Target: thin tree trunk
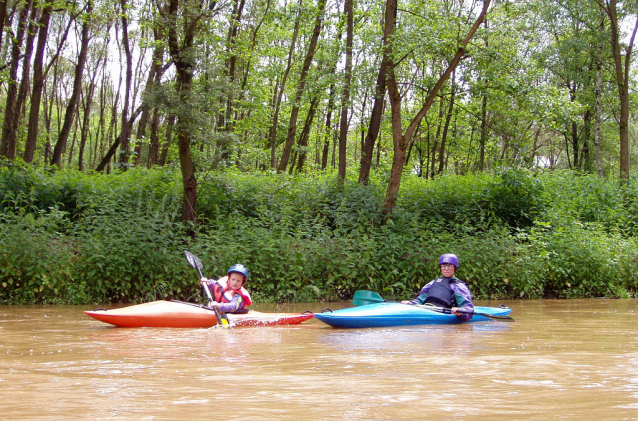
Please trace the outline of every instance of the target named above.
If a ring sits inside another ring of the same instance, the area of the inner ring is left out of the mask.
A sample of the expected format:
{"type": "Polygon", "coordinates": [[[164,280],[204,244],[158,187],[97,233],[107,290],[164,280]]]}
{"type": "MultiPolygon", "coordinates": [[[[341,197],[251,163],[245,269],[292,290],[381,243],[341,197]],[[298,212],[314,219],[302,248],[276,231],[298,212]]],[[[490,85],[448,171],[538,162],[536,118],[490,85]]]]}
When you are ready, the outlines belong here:
{"type": "MultiPolygon", "coordinates": [[[[104,171],[104,170],[117,151],[118,147],[120,147],[122,139],[122,131],[111,146],[106,154],[96,168],[95,171],[98,172],[104,171]]],[[[129,121],[127,123],[130,128],[134,123],[134,122],[141,113],[143,108],[139,107],[131,116],[129,121]]]]}
{"type": "Polygon", "coordinates": [[[13,113],[12,132],[16,137],[13,141],[17,145],[17,135],[21,120],[24,113],[24,106],[30,86],[31,59],[33,52],[33,44],[36,32],[36,21],[39,9],[35,6],[31,6],[31,14],[28,25],[27,36],[25,43],[25,48],[22,63],[22,75],[15,105],[15,112],[13,113]]]}
{"type": "Polygon", "coordinates": [[[345,65],[345,77],[342,102],[341,107],[340,132],[339,141],[339,162],[338,179],[343,182],[346,176],[346,162],[347,146],[348,124],[348,113],[350,98],[350,94],[352,75],[352,59],[353,37],[353,0],[345,0],[344,5],[347,23],[346,38],[346,48],[345,52],[346,56],[345,65]]]}
{"type": "MultiPolygon", "coordinates": [[[[175,66],[176,76],[176,90],[181,102],[187,104],[191,102],[190,96],[192,91],[194,58],[190,50],[194,47],[194,39],[201,16],[194,14],[198,10],[190,10],[190,16],[183,19],[183,39],[179,41],[177,23],[181,20],[179,16],[179,0],[169,0],[168,15],[168,40],[169,50],[175,66]]],[[[184,191],[182,211],[182,220],[197,224],[196,204],[197,200],[197,181],[195,175],[195,166],[192,158],[191,149],[192,135],[189,129],[190,125],[190,115],[187,111],[178,116],[177,132],[180,163],[184,191]]],[[[194,236],[194,230],[190,234],[194,236]]]]}
{"type": "Polygon", "coordinates": [[[294,144],[298,116],[301,102],[307,80],[306,80],[316,51],[316,47],[322,26],[324,10],[325,10],[326,0],[318,0],[318,9],[312,36],[308,48],[301,72],[291,113],[286,140],[280,161],[276,171],[280,173],[286,170],[292,148],[294,144]]]}
{"type": "Polygon", "coordinates": [[[122,42],[124,47],[126,64],[125,73],[125,81],[124,100],[121,118],[122,125],[121,138],[121,149],[119,161],[123,166],[123,168],[127,168],[130,152],[130,137],[131,127],[127,125],[128,121],[128,113],[132,81],[132,56],[128,34],[128,9],[127,0],[120,0],[121,10],[122,36],[122,42]]]}
{"type": "Polygon", "coordinates": [[[610,20],[611,38],[611,44],[614,62],[615,77],[618,90],[620,110],[620,117],[618,123],[619,128],[620,164],[620,182],[625,185],[629,183],[629,123],[629,83],[631,59],[632,50],[638,26],[638,16],[633,28],[631,37],[628,43],[625,47],[625,52],[624,57],[621,51],[620,31],[617,13],[617,0],[596,0],[602,10],[606,13],[610,20]]]}
{"type": "Polygon", "coordinates": [[[89,84],[88,91],[84,97],[83,112],[83,118],[81,130],[81,134],[78,159],[78,168],[80,171],[84,171],[84,156],[85,146],[89,135],[90,125],[91,109],[96,86],[96,79],[98,71],[99,62],[97,63],[89,84]]]}
{"type": "Polygon", "coordinates": [[[324,171],[327,167],[328,159],[330,152],[330,139],[332,136],[332,114],[334,106],[334,97],[335,85],[333,82],[330,87],[328,99],[328,103],[326,109],[325,134],[322,154],[321,165],[321,170],[324,171]]]}
{"type": "Polygon", "coordinates": [[[485,158],[485,147],[487,142],[488,136],[487,111],[487,93],[484,93],[483,95],[481,107],[481,120],[480,139],[479,141],[480,145],[479,160],[478,167],[480,172],[484,172],[485,158]]]}
{"type": "MultiPolygon", "coordinates": [[[[599,177],[604,178],[604,173],[602,163],[601,138],[602,112],[602,64],[599,58],[596,59],[596,74],[595,97],[595,154],[596,170],[599,177]]],[[[601,18],[601,32],[604,28],[604,20],[601,18]]],[[[599,47],[599,53],[602,57],[602,43],[599,47]]]]}
{"type": "Polygon", "coordinates": [[[281,83],[279,87],[275,89],[274,98],[277,98],[274,104],[274,109],[273,122],[271,126],[270,133],[271,164],[271,168],[276,168],[277,129],[282,99],[284,93],[287,80],[292,64],[292,60],[296,46],[300,25],[302,0],[299,0],[299,12],[296,19],[290,48],[287,60],[287,63],[281,83]]]}
{"type": "Polygon", "coordinates": [[[167,160],[168,150],[172,142],[172,134],[176,119],[175,115],[169,115],[166,127],[165,140],[160,157],[159,164],[161,166],[166,166],[167,160]]]}
{"type": "Polygon", "coordinates": [[[386,61],[382,61],[376,83],[374,101],[367,133],[364,142],[360,164],[359,183],[367,184],[369,177],[371,167],[374,148],[379,132],[384,109],[386,89],[386,74],[385,67],[386,61]]]}
{"type": "MultiPolygon", "coordinates": [[[[242,18],[243,9],[245,5],[245,0],[234,0],[234,5],[228,32],[227,37],[227,53],[229,57],[226,64],[226,70],[231,86],[234,86],[237,78],[236,73],[237,62],[236,45],[242,18]]],[[[223,130],[229,133],[233,131],[233,118],[234,96],[233,89],[230,89],[226,103],[226,114],[225,116],[223,130]]]]}
{"type": "Polygon", "coordinates": [[[387,60],[388,77],[387,82],[392,112],[391,111],[394,152],[394,156],[383,209],[385,222],[391,217],[398,195],[405,159],[405,153],[415,131],[422,119],[426,115],[440,90],[455,69],[466,52],[467,46],[486,16],[491,0],[483,1],[483,7],[473,26],[469,30],[464,40],[460,42],[456,53],[448,66],[426,98],[424,105],[412,120],[404,134],[401,119],[401,96],[399,91],[393,64],[393,50],[391,40],[396,23],[397,0],[387,0],[385,16],[384,39],[384,60],[387,60]]]}
{"type": "MultiPolygon", "coordinates": [[[[0,34],[4,34],[4,30],[6,19],[7,0],[0,0],[0,34]]],[[[2,48],[3,36],[0,36],[0,51],[2,51],[2,48]]]]}
{"type": "Polygon", "coordinates": [[[92,16],[93,4],[93,0],[87,0],[86,17],[82,24],[81,46],[78,58],[78,62],[75,71],[73,90],[66,110],[65,117],[51,160],[51,165],[61,166],[61,156],[63,151],[66,147],[67,140],[72,126],[75,112],[79,98],[84,70],[88,53],[89,31],[92,16]]]}
{"type": "Polygon", "coordinates": [[[32,162],[35,155],[37,141],[40,112],[40,108],[44,83],[44,75],[43,66],[44,54],[48,35],[48,31],[53,4],[48,1],[43,8],[42,15],[39,21],[38,40],[36,47],[33,69],[33,85],[32,89],[27,138],[25,146],[24,158],[25,162],[32,162]]]}
{"type": "Polygon", "coordinates": [[[441,139],[440,151],[439,156],[439,167],[438,172],[439,174],[443,173],[445,166],[446,145],[447,135],[452,115],[453,115],[454,104],[456,89],[454,85],[455,81],[455,73],[453,70],[451,78],[451,93],[448,111],[447,113],[445,122],[441,139]]]}
{"type": "Polygon", "coordinates": [[[318,95],[315,95],[311,101],[305,123],[298,142],[299,148],[297,168],[296,166],[297,172],[301,172],[304,165],[307,153],[306,151],[308,143],[309,135],[319,101],[318,95]]]}
{"type": "Polygon", "coordinates": [[[17,106],[18,84],[17,75],[21,59],[21,48],[27,28],[27,21],[32,5],[32,0],[28,0],[18,14],[18,21],[17,32],[13,38],[11,53],[11,58],[9,74],[9,80],[7,92],[2,135],[0,142],[0,156],[4,156],[12,160],[15,159],[15,155],[17,136],[17,128],[14,124],[16,120],[16,116],[19,112],[17,106]]]}

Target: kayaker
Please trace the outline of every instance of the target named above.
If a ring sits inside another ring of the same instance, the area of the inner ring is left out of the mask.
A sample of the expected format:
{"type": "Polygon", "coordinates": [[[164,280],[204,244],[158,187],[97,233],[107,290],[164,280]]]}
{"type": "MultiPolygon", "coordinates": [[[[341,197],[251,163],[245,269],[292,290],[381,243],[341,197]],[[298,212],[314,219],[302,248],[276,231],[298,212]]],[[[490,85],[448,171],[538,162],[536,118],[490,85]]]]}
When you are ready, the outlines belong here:
{"type": "Polygon", "coordinates": [[[474,309],[469,289],[466,284],[454,276],[459,266],[459,261],[457,256],[451,253],[447,253],[440,256],[439,265],[442,276],[432,281],[424,286],[419,294],[414,300],[401,302],[405,304],[416,305],[431,304],[439,307],[450,308],[452,313],[458,317],[464,322],[468,321],[472,318],[473,314],[461,313],[458,310],[466,311],[472,313],[474,309]]]}
{"type": "Polygon", "coordinates": [[[249,278],[249,273],[247,268],[241,264],[235,264],[228,270],[227,275],[215,281],[202,277],[200,281],[203,287],[208,287],[212,294],[214,299],[209,305],[211,307],[216,307],[223,312],[228,313],[242,313],[249,310],[245,309],[253,303],[249,293],[243,286],[249,278]]]}

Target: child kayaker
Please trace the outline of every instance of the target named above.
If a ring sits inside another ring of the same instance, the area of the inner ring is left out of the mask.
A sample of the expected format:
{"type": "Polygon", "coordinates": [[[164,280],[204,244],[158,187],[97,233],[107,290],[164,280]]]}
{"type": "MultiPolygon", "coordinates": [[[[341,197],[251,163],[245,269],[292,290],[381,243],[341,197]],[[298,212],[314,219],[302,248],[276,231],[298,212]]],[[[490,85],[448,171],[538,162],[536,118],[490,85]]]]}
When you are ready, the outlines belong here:
{"type": "Polygon", "coordinates": [[[249,273],[247,268],[240,264],[235,264],[228,270],[227,275],[215,281],[202,277],[200,282],[204,288],[208,287],[212,295],[214,300],[209,303],[209,307],[216,307],[223,312],[228,313],[241,313],[249,310],[245,308],[252,304],[252,300],[249,293],[244,287],[245,282],[249,279],[249,273]]]}
{"type": "Polygon", "coordinates": [[[439,265],[442,276],[432,281],[424,286],[419,294],[414,300],[408,301],[402,301],[402,303],[413,305],[432,304],[440,307],[447,308],[464,322],[468,321],[472,318],[473,314],[461,313],[457,310],[473,313],[474,309],[470,292],[466,284],[454,276],[459,266],[459,262],[458,258],[455,254],[447,253],[440,256],[439,265]]]}

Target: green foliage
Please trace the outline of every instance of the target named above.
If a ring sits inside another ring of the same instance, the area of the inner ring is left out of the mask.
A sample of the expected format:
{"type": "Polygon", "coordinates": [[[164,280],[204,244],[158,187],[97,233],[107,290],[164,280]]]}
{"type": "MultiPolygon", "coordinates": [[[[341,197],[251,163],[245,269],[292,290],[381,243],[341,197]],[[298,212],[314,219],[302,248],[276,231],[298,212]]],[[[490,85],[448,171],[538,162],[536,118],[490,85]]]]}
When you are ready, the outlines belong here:
{"type": "Polygon", "coordinates": [[[56,209],[48,213],[43,212],[33,213],[0,215],[0,287],[0,302],[11,303],[63,303],[69,295],[69,287],[73,281],[73,268],[76,258],[73,248],[73,242],[56,232],[65,230],[65,213],[56,209]]]}
{"type": "Polygon", "coordinates": [[[205,277],[214,278],[224,275],[231,264],[244,263],[252,274],[247,286],[257,301],[304,301],[349,299],[357,289],[377,290],[389,298],[410,298],[439,273],[437,260],[442,253],[455,252],[462,260],[457,276],[466,282],[476,298],[625,297],[638,291],[636,227],[635,216],[638,212],[636,190],[593,177],[570,172],[538,174],[509,170],[494,174],[438,177],[432,180],[406,176],[395,217],[385,225],[380,221],[385,182],[373,178],[367,187],[350,180],[339,184],[331,173],[320,177],[232,173],[209,175],[199,179],[199,223],[195,240],[185,235],[189,227],[180,222],[181,191],[179,173],[168,170],[134,170],[110,175],[69,172],[48,173],[43,169],[25,167],[22,174],[6,168],[0,171],[3,205],[0,215],[0,303],[24,303],[138,302],[159,299],[203,300],[195,272],[182,255],[186,248],[202,259],[205,277]]]}
{"type": "Polygon", "coordinates": [[[409,214],[419,214],[423,220],[434,222],[452,228],[458,225],[470,224],[476,227],[505,224],[513,228],[522,228],[531,226],[534,220],[543,210],[543,185],[534,174],[522,170],[508,169],[493,175],[488,174],[438,177],[431,181],[414,178],[404,184],[400,205],[409,214]]]}

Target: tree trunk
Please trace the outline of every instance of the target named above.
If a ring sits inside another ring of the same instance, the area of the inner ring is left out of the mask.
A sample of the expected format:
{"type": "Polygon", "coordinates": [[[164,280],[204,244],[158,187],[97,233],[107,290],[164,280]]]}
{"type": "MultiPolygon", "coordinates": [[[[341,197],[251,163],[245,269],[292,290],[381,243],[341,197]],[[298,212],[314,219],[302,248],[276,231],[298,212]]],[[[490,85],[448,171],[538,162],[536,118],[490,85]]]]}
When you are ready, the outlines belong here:
{"type": "MultiPolygon", "coordinates": [[[[122,137],[122,133],[119,135],[111,146],[106,154],[98,165],[95,170],[96,172],[100,172],[104,170],[111,159],[112,159],[121,143],[122,137]]],[[[141,114],[142,108],[140,107],[133,113],[130,119],[127,123],[129,128],[132,126],[136,118],[141,114]]]]}
{"type": "Polygon", "coordinates": [[[43,9],[42,15],[39,21],[38,40],[36,47],[33,69],[33,85],[32,89],[27,138],[25,146],[24,158],[25,162],[32,162],[35,155],[37,141],[40,112],[40,108],[44,83],[44,75],[43,66],[44,54],[47,41],[49,24],[53,5],[48,1],[43,9]]]}
{"type": "Polygon", "coordinates": [[[89,34],[89,29],[92,16],[93,4],[93,0],[88,0],[86,10],[86,18],[82,24],[81,45],[78,59],[78,63],[75,70],[73,90],[66,109],[65,117],[51,160],[51,165],[61,166],[61,156],[63,151],[66,147],[67,140],[71,130],[73,123],[75,112],[79,98],[82,82],[82,78],[87,57],[88,52],[89,34]]]}
{"type": "Polygon", "coordinates": [[[279,115],[281,107],[281,103],[289,73],[292,66],[292,62],[300,25],[302,0],[299,0],[299,12],[296,19],[290,48],[287,60],[287,64],[279,87],[276,87],[273,98],[275,99],[273,104],[274,108],[273,122],[270,131],[271,166],[272,169],[276,168],[277,131],[279,115]]]}
{"type": "Polygon", "coordinates": [[[172,134],[176,119],[175,115],[169,115],[168,120],[166,127],[165,139],[163,147],[161,152],[159,161],[158,165],[162,166],[166,165],[167,161],[168,150],[172,142],[172,134]]]}
{"type": "Polygon", "coordinates": [[[318,9],[312,36],[308,48],[301,72],[291,113],[286,140],[282,154],[281,159],[277,168],[277,172],[280,173],[286,170],[294,142],[299,111],[302,98],[305,88],[306,81],[315,52],[322,25],[324,10],[325,10],[326,0],[318,0],[318,9]]]}
{"type": "MultiPolygon", "coordinates": [[[[237,62],[236,45],[242,18],[243,9],[245,5],[245,0],[234,0],[234,5],[228,32],[227,37],[227,53],[228,57],[226,64],[226,70],[231,86],[234,86],[237,78],[236,74],[237,62]]],[[[233,129],[233,112],[234,102],[233,89],[230,88],[226,104],[225,126],[221,128],[229,134],[233,129]]]]}
{"type": "MultiPolygon", "coordinates": [[[[176,76],[176,91],[182,103],[187,104],[191,103],[194,65],[194,56],[191,50],[194,48],[194,38],[202,18],[198,10],[189,9],[188,17],[181,16],[179,9],[180,4],[179,0],[169,0],[168,13],[168,42],[169,50],[175,66],[176,76]],[[179,32],[177,27],[178,22],[182,22],[184,28],[179,32]],[[183,37],[181,41],[177,37],[181,31],[183,37]]],[[[177,133],[180,164],[184,191],[182,211],[182,221],[197,224],[196,204],[197,200],[197,182],[195,174],[195,167],[192,157],[191,150],[192,134],[190,130],[192,124],[190,120],[190,113],[186,111],[179,114],[176,127],[177,133]]],[[[194,236],[194,230],[191,230],[190,234],[194,236]]],[[[200,2],[199,7],[203,6],[200,2]]]]}
{"type": "Polygon", "coordinates": [[[441,139],[440,151],[439,156],[439,167],[438,172],[439,174],[443,173],[445,166],[446,144],[447,136],[452,115],[453,115],[454,104],[456,89],[454,85],[455,81],[455,72],[452,72],[451,83],[451,93],[448,111],[446,115],[446,118],[441,139]]]}
{"type": "Polygon", "coordinates": [[[91,112],[96,85],[96,78],[98,74],[100,61],[98,61],[93,72],[89,85],[88,90],[84,98],[83,111],[83,119],[81,129],[81,133],[78,160],[78,167],[79,171],[84,171],[84,152],[88,137],[89,137],[91,112]]]}
{"type": "Polygon", "coordinates": [[[127,168],[130,152],[130,136],[131,128],[128,124],[128,114],[131,88],[132,84],[132,56],[128,34],[128,9],[127,0],[120,0],[121,10],[122,36],[122,43],[124,47],[126,64],[125,73],[125,81],[124,100],[121,117],[122,126],[121,135],[121,141],[119,161],[123,168],[127,168]]]}
{"type": "Polygon", "coordinates": [[[394,156],[384,203],[383,211],[386,221],[391,217],[398,195],[405,159],[405,153],[415,131],[422,119],[426,115],[440,90],[451,74],[455,70],[466,51],[467,46],[485,17],[490,4],[491,0],[484,0],[482,10],[475,22],[468,32],[464,40],[460,42],[456,53],[448,66],[426,98],[425,103],[413,119],[404,134],[401,121],[401,96],[398,88],[398,84],[394,70],[392,40],[396,23],[397,0],[387,0],[385,16],[384,39],[384,58],[387,62],[388,77],[387,82],[392,112],[391,111],[394,156]]]}
{"type": "Polygon", "coordinates": [[[614,62],[615,77],[618,90],[620,110],[620,117],[618,123],[619,127],[620,165],[620,183],[626,185],[629,181],[629,111],[629,85],[631,57],[633,45],[638,27],[638,18],[636,19],[630,40],[626,47],[624,57],[621,51],[620,31],[617,13],[617,0],[595,0],[610,19],[611,37],[611,44],[614,62]]]}
{"type": "Polygon", "coordinates": [[[339,147],[339,162],[338,179],[344,182],[346,175],[346,159],[347,147],[348,125],[348,113],[350,98],[350,94],[352,75],[352,59],[353,37],[353,0],[345,0],[344,11],[346,15],[347,24],[346,37],[346,48],[345,52],[346,56],[345,65],[345,77],[341,109],[339,147]]]}
{"type": "Polygon", "coordinates": [[[487,112],[487,93],[484,93],[483,95],[481,107],[481,121],[480,138],[479,142],[480,144],[479,163],[478,167],[480,172],[484,172],[485,158],[485,148],[487,141],[488,135],[487,112]]]}
{"type": "Polygon", "coordinates": [[[12,141],[17,145],[17,136],[20,124],[24,111],[24,106],[30,87],[31,58],[33,53],[33,44],[36,32],[36,21],[38,13],[38,7],[32,5],[28,26],[24,52],[22,63],[22,74],[15,105],[15,111],[13,114],[13,119],[11,132],[15,134],[16,138],[12,141]]]}
{"type": "Polygon", "coordinates": [[[14,124],[16,120],[16,115],[20,112],[17,107],[18,81],[17,75],[21,59],[21,48],[27,28],[27,21],[32,5],[32,0],[28,0],[18,14],[18,21],[17,32],[13,38],[11,53],[11,58],[9,74],[9,81],[6,96],[6,103],[4,117],[2,136],[0,143],[0,156],[4,156],[12,160],[15,159],[15,155],[17,136],[17,128],[14,124]]]}
{"type": "MultiPolygon", "coordinates": [[[[601,42],[599,46],[598,56],[596,59],[596,73],[595,96],[595,138],[594,142],[595,146],[595,154],[596,170],[599,177],[604,178],[604,173],[602,163],[601,138],[602,112],[602,65],[601,60],[603,47],[601,42]]],[[[603,32],[604,28],[604,21],[601,17],[600,32],[603,32]]]]}
{"type": "Polygon", "coordinates": [[[297,172],[301,172],[306,159],[308,142],[310,132],[316,111],[319,100],[318,95],[315,95],[311,101],[305,123],[298,141],[299,149],[297,166],[296,167],[297,172]]]}
{"type": "Polygon", "coordinates": [[[384,109],[386,89],[386,76],[385,65],[386,61],[382,61],[376,83],[374,101],[367,133],[364,141],[360,163],[359,183],[367,184],[369,177],[371,167],[374,148],[379,132],[384,109]]]}
{"type": "MultiPolygon", "coordinates": [[[[0,0],[0,34],[4,34],[4,30],[6,19],[7,0],[0,0]]],[[[0,36],[0,51],[2,51],[2,44],[4,36],[0,36]]]]}
{"type": "Polygon", "coordinates": [[[331,83],[329,91],[328,102],[326,109],[325,132],[324,142],[323,146],[321,164],[321,170],[324,171],[327,167],[328,159],[330,152],[330,140],[332,136],[332,114],[334,106],[335,84],[331,83]]]}

